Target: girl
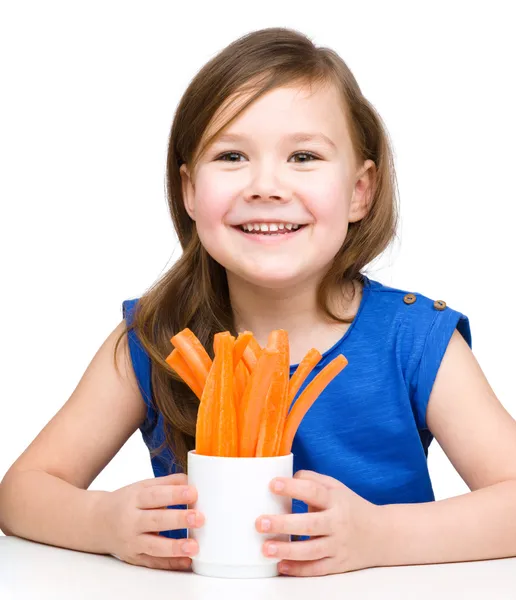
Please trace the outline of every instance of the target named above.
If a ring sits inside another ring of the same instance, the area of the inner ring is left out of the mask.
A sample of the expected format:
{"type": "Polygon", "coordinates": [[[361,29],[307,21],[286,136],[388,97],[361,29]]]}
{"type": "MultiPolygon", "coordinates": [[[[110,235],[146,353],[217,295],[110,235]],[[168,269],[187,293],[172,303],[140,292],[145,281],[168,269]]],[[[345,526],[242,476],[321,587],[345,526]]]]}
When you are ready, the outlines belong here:
{"type": "Polygon", "coordinates": [[[207,349],[211,349],[215,332],[251,330],[263,346],[271,329],[287,329],[291,344],[291,373],[310,347],[318,348],[324,356],[303,387],[336,355],[344,353],[350,364],[325,390],[304,418],[293,443],[295,478],[271,481],[271,490],[294,499],[291,515],[257,515],[256,530],[293,535],[293,542],[265,542],[263,553],[280,558],[280,571],[292,575],[321,575],[377,566],[485,559],[516,554],[516,423],[497,400],[472,353],[468,318],[439,301],[413,291],[390,288],[365,276],[363,271],[394,239],[397,221],[394,168],[388,138],[381,120],[338,55],[290,29],[275,28],[252,32],[228,46],[196,75],[181,100],[171,129],[167,167],[167,188],[171,216],[184,252],[177,264],[141,298],[123,302],[124,319],[105,340],[69,400],[4,476],[0,492],[0,524],[4,533],[89,552],[113,554],[130,563],[164,569],[187,569],[198,548],[194,540],[186,540],[186,527],[203,527],[203,515],[185,508],[197,498],[185,474],[187,450],[193,449],[198,400],[163,360],[171,352],[170,337],[189,326],[207,349]],[[88,486],[138,427],[150,451],[156,479],[138,482],[113,492],[87,491],[88,486]],[[426,459],[434,435],[472,491],[465,495],[435,502],[426,459]]]}

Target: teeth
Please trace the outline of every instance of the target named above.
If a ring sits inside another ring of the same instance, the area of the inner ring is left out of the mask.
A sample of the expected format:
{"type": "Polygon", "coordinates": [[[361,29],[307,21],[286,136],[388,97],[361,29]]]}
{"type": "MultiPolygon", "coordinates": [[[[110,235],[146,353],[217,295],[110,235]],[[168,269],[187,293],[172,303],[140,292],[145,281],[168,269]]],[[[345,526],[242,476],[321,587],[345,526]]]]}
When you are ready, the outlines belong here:
{"type": "Polygon", "coordinates": [[[291,223],[248,223],[240,226],[244,231],[248,231],[250,232],[254,231],[265,232],[275,232],[284,230],[285,228],[290,231],[294,231],[299,229],[300,225],[291,223]]]}

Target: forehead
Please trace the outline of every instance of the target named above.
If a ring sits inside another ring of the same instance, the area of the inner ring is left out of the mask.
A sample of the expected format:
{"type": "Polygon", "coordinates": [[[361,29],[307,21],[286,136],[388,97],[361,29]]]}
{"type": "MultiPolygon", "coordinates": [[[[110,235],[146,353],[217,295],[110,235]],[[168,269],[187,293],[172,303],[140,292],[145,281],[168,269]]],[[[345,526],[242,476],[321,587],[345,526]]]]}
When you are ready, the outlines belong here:
{"type": "Polygon", "coordinates": [[[335,86],[330,84],[308,85],[299,84],[275,88],[265,93],[245,109],[228,125],[224,126],[240,109],[254,92],[236,93],[219,108],[203,136],[207,138],[218,130],[218,135],[212,142],[216,142],[220,135],[235,132],[248,135],[257,140],[260,136],[279,137],[295,132],[304,132],[321,133],[331,139],[340,150],[351,150],[351,144],[343,100],[335,86]]]}

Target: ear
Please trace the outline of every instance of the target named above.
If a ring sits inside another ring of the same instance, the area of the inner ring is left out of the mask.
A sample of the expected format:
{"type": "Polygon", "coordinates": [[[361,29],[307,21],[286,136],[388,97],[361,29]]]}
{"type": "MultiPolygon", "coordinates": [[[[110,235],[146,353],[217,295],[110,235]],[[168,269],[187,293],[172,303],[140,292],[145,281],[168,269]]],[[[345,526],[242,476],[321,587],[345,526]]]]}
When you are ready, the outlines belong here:
{"type": "Polygon", "coordinates": [[[366,160],[359,172],[353,190],[349,213],[349,222],[356,222],[361,220],[368,214],[373,196],[374,187],[376,175],[376,168],[375,163],[371,160],[366,160]]]}
{"type": "Polygon", "coordinates": [[[180,168],[180,174],[182,182],[182,192],[184,205],[187,212],[191,218],[195,221],[194,196],[194,192],[195,192],[190,173],[186,164],[182,164],[180,168]]]}

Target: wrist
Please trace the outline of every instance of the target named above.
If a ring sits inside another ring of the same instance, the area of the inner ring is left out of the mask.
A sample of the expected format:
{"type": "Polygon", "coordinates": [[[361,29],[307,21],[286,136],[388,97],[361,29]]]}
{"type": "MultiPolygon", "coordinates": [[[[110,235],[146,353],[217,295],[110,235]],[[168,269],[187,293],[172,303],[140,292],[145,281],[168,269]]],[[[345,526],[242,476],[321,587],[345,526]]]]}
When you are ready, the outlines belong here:
{"type": "Polygon", "coordinates": [[[90,499],[91,501],[89,513],[90,521],[91,525],[92,545],[95,549],[95,553],[102,554],[112,554],[111,541],[113,537],[111,533],[112,523],[110,504],[111,492],[105,491],[90,491],[91,496],[90,499]]]}
{"type": "Polygon", "coordinates": [[[373,505],[374,510],[372,510],[369,532],[369,567],[379,567],[386,566],[390,563],[387,559],[390,551],[389,546],[389,542],[391,535],[389,517],[388,505],[373,505]]]}

